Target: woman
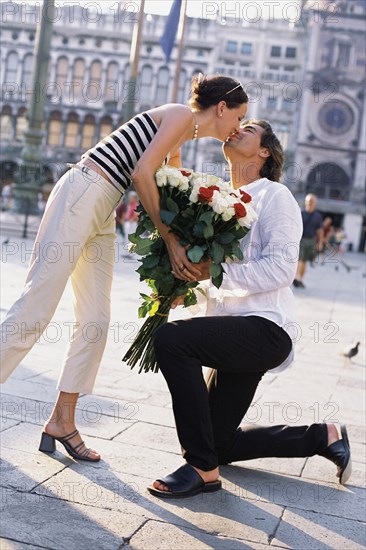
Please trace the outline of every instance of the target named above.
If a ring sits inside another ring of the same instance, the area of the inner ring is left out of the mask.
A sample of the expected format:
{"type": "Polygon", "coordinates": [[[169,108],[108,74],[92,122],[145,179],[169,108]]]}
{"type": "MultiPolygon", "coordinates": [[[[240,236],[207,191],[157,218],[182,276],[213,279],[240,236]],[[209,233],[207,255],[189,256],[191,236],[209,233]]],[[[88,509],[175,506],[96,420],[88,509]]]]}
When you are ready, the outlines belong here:
{"type": "Polygon", "coordinates": [[[1,382],[5,381],[29,351],[50,322],[69,277],[73,287],[75,320],[73,336],[67,351],[58,385],[59,394],[53,412],[44,427],[40,449],[51,453],[55,448],[55,440],[61,442],[70,455],[81,460],[100,461],[100,455],[85,446],[75,426],[74,414],[79,393],[91,393],[105,346],[110,317],[110,296],[114,259],[115,226],[114,211],[126,189],[133,183],[141,202],[166,242],[174,271],[181,280],[194,280],[201,272],[189,262],[184,249],[160,218],[159,201],[154,175],[158,167],[165,161],[179,167],[180,162],[179,149],[185,141],[209,136],[224,141],[232,134],[238,131],[240,121],[246,114],[248,98],[239,81],[223,76],[193,78],[189,105],[168,104],[137,115],[84,154],[80,162],[62,177],[53,189],[40,225],[24,290],[21,296],[10,309],[2,325],[1,382]]]}

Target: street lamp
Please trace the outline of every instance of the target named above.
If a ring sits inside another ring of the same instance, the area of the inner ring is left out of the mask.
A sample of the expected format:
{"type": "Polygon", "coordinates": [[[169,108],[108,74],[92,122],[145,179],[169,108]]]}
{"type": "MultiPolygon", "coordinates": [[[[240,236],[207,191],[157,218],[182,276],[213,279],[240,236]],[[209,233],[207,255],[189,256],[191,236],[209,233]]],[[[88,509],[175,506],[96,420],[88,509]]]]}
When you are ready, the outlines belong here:
{"type": "Polygon", "coordinates": [[[28,127],[24,133],[25,140],[20,159],[20,165],[15,177],[14,188],[14,200],[12,210],[18,213],[23,213],[27,215],[38,214],[38,194],[42,188],[43,178],[42,155],[41,144],[45,133],[42,129],[44,118],[44,105],[45,101],[44,92],[47,81],[48,68],[52,30],[52,25],[54,18],[54,0],[44,0],[40,25],[37,29],[34,53],[34,62],[32,74],[32,91],[28,108],[28,127]]]}

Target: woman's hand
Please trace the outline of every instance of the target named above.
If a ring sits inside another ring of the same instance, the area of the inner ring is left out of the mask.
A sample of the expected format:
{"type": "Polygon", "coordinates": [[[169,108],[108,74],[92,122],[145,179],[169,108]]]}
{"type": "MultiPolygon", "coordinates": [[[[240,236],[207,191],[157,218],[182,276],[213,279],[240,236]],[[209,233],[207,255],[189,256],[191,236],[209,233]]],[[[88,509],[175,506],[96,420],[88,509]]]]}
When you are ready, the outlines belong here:
{"type": "Polygon", "coordinates": [[[194,264],[190,262],[186,254],[186,248],[181,245],[178,238],[173,233],[168,233],[164,238],[169,255],[172,267],[172,271],[175,277],[181,280],[190,281],[198,281],[202,275],[200,269],[196,267],[200,264],[194,264]]]}

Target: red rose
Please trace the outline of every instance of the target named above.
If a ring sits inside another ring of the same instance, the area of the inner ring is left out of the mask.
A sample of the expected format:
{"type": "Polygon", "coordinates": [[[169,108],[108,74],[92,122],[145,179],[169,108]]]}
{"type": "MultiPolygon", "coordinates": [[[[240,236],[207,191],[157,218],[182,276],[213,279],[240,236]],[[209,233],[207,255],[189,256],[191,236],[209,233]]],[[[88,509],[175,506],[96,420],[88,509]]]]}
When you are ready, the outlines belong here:
{"type": "Polygon", "coordinates": [[[211,185],[213,186],[209,186],[209,189],[220,191],[220,189],[218,186],[214,185],[211,185]]]}
{"type": "Polygon", "coordinates": [[[247,213],[245,207],[240,203],[236,203],[234,204],[235,214],[236,218],[240,218],[245,217],[247,213]]]}
{"type": "Polygon", "coordinates": [[[209,202],[212,198],[214,193],[214,189],[204,187],[200,187],[198,196],[198,200],[203,204],[209,202]]]}
{"type": "Polygon", "coordinates": [[[181,170],[181,174],[186,177],[189,177],[191,174],[192,173],[184,170],[181,170]]]}
{"type": "Polygon", "coordinates": [[[247,203],[251,202],[252,198],[249,194],[242,190],[239,190],[241,195],[241,201],[245,203],[247,203]]]}

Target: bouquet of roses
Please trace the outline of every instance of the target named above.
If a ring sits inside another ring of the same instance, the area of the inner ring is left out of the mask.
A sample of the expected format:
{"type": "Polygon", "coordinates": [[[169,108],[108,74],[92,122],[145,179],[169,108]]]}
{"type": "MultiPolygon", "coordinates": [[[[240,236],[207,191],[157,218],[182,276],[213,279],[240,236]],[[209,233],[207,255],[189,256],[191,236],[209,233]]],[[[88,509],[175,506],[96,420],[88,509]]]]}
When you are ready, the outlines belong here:
{"type": "MultiPolygon", "coordinates": [[[[228,259],[241,261],[243,257],[239,242],[249,230],[251,224],[257,217],[250,204],[251,196],[241,190],[235,192],[230,184],[215,176],[179,169],[169,166],[163,166],[157,171],[155,176],[160,196],[161,219],[179,238],[181,244],[187,247],[187,257],[194,263],[211,260],[210,273],[212,282],[218,289],[222,283],[224,269],[222,263],[228,259]]],[[[139,317],[149,316],[138,333],[133,343],[123,358],[133,368],[140,359],[140,371],[158,371],[152,340],[152,335],[159,326],[167,322],[171,304],[179,296],[184,296],[184,307],[192,306],[198,301],[194,289],[200,283],[179,280],[173,275],[169,257],[165,243],[143,208],[139,205],[139,221],[136,232],[129,236],[131,243],[130,250],[142,256],[141,265],[137,270],[141,281],[146,281],[152,291],[152,295],[141,294],[143,302],[139,309],[139,317]]]]}

